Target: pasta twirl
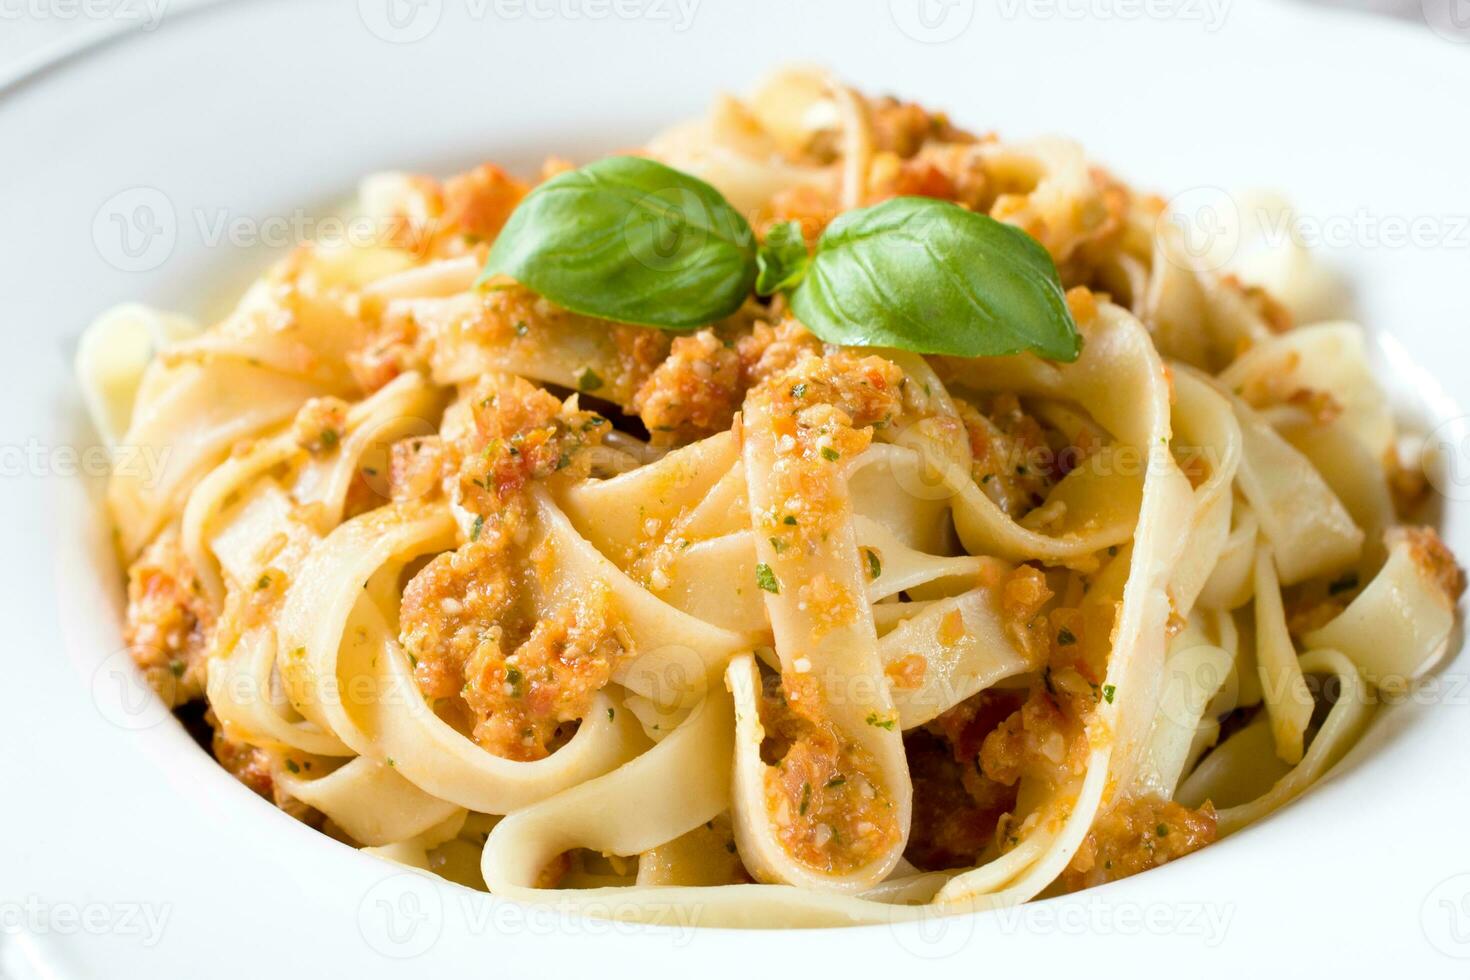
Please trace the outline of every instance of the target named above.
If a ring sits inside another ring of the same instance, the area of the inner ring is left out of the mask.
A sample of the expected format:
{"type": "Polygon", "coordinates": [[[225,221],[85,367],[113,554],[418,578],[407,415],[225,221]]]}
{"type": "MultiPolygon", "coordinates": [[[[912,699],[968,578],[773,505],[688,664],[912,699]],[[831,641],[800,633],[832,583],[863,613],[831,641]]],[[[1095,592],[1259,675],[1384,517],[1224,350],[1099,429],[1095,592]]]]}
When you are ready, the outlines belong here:
{"type": "Polygon", "coordinates": [[[489,164],[445,181],[387,173],[364,182],[361,205],[383,232],[370,247],[299,246],[212,329],[132,306],[97,321],[77,364],[103,436],[169,452],[156,480],[119,472],[106,496],[128,574],[127,638],[137,661],[172,707],[203,700],[221,764],[295,817],[371,853],[507,896],[637,921],[749,927],[873,924],[995,908],[1105,883],[1182,858],[1289,803],[1340,760],[1371,720],[1378,692],[1404,690],[1447,652],[1465,579],[1433,529],[1415,526],[1397,469],[1395,424],[1355,324],[1302,325],[1262,289],[1195,267],[1156,199],[1132,192],[1061,138],[1014,143],[968,133],[919,105],[864,95],[817,71],[793,70],[651,141],[641,155],[547,169],[529,184],[489,164]]]}

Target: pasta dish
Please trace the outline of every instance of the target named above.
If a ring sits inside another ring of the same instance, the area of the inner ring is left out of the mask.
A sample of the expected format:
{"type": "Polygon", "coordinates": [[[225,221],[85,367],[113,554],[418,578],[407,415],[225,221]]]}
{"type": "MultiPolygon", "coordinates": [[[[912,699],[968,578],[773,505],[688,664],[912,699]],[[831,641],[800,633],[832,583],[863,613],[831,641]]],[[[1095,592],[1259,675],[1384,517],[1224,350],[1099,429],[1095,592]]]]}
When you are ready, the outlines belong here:
{"type": "Polygon", "coordinates": [[[132,305],[99,318],[78,351],[82,386],[104,438],[158,451],[159,473],[115,472],[105,494],[127,576],[126,641],[137,666],[232,775],[296,819],[358,849],[500,896],[653,923],[694,908],[701,926],[859,925],[1002,907],[1100,885],[1182,859],[1287,805],[1326,773],[1358,741],[1383,698],[1403,694],[1447,652],[1465,579],[1423,512],[1430,493],[1372,369],[1362,329],[1321,315],[1334,290],[1301,250],[1279,250],[1245,270],[1200,256],[1162,199],[1133,191],[1061,138],[1015,142],[959,129],[947,116],[898,99],[868,97],[815,70],[793,69],[632,151],[577,166],[552,157],[532,181],[487,164],[446,180],[387,173],[364,180],[350,224],[373,234],[306,241],[268,271],[215,327],[132,305]]]}

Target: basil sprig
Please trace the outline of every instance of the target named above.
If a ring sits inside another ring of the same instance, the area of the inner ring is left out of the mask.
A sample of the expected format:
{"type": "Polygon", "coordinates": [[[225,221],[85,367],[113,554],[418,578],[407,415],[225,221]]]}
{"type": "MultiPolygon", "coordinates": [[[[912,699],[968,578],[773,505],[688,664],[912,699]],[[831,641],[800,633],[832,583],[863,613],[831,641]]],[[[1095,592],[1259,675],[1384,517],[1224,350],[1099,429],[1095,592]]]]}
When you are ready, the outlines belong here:
{"type": "Polygon", "coordinates": [[[491,250],[484,277],[506,274],[566,309],[611,320],[675,330],[695,329],[737,311],[753,289],[763,297],[785,292],[794,315],[814,334],[829,343],[971,357],[1008,355],[1029,351],[1057,361],[1075,361],[1082,346],[1053,260],[1037,241],[1019,229],[938,199],[905,196],[839,215],[809,253],[798,222],[775,225],[758,249],[748,224],[715,189],[695,178],[647,159],[616,156],[554,178],[533,191],[516,210],[491,250]]]}
{"type": "Polygon", "coordinates": [[[811,261],[799,222],[789,221],[773,226],[769,231],[757,254],[758,273],[755,285],[756,293],[763,297],[771,296],[780,291],[796,287],[805,276],[811,261]]]}
{"type": "Polygon", "coordinates": [[[975,357],[1008,355],[1030,351],[1052,360],[1073,361],[1080,355],[1080,342],[1054,262],[1041,244],[1018,228],[938,199],[902,196],[872,207],[847,211],[832,222],[821,237],[805,273],[789,294],[792,311],[807,328],[825,341],[853,346],[892,347],[920,353],[975,357]]]}
{"type": "Polygon", "coordinates": [[[651,160],[633,157],[611,157],[552,178],[537,188],[518,206],[492,246],[482,279],[505,274],[567,310],[611,320],[672,330],[691,330],[736,312],[749,295],[756,276],[756,238],[745,220],[710,184],[651,160]]]}

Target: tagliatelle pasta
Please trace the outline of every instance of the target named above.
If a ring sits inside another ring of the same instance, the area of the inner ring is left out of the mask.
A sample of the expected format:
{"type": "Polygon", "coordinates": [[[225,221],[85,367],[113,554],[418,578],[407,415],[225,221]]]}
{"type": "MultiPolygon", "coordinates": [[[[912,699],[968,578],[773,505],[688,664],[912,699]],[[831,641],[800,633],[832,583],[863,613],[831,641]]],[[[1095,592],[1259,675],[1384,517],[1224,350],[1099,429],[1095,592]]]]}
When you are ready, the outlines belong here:
{"type": "Polygon", "coordinates": [[[1392,412],[1373,378],[1361,328],[1343,321],[1294,326],[1291,307],[1188,257],[1160,201],[1129,190],[1062,138],[1016,143],[971,134],[916,104],[864,96],[817,71],[793,70],[651,141],[641,155],[575,171],[556,160],[532,183],[487,165],[445,181],[388,173],[364,182],[361,206],[383,231],[370,247],[302,243],[210,330],[135,306],[112,311],[87,333],[77,368],[103,437],[168,452],[155,477],[118,471],[106,494],[128,576],[127,637],[137,663],[172,708],[203,707],[221,764],[298,819],[374,854],[508,897],[637,921],[753,927],[855,925],[1003,907],[1119,879],[1185,856],[1294,800],[1353,747],[1382,692],[1401,693],[1447,652],[1465,579],[1433,529],[1417,526],[1392,412]],[[596,309],[608,275],[620,319],[596,309]],[[852,333],[896,339],[894,348],[846,343],[852,333]]]}

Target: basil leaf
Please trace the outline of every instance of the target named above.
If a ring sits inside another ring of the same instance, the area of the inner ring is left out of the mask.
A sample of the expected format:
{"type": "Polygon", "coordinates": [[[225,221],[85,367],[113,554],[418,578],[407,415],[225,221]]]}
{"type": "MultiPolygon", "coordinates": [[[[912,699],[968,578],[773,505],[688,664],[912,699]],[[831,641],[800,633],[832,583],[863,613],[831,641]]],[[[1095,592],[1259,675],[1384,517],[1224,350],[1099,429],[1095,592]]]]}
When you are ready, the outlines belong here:
{"type": "Polygon", "coordinates": [[[760,246],[757,255],[758,273],[754,290],[759,296],[768,297],[780,291],[794,289],[805,276],[810,259],[800,223],[793,220],[773,226],[768,232],[765,242],[760,246]]]}
{"type": "Polygon", "coordinates": [[[852,346],[892,347],[919,353],[973,357],[1010,355],[1029,350],[1052,360],[1074,361],[1082,348],[1055,265],[1043,246],[1020,230],[950,203],[928,198],[904,197],[842,214],[824,232],[804,278],[789,298],[793,312],[808,329],[825,341],[852,346]]]}
{"type": "Polygon", "coordinates": [[[756,275],[755,238],[747,222],[713,187],[693,177],[646,158],[612,157],[557,176],[539,186],[517,207],[491,249],[482,279],[504,274],[567,310],[610,320],[674,330],[694,329],[736,312],[749,295],[756,275]]]}

